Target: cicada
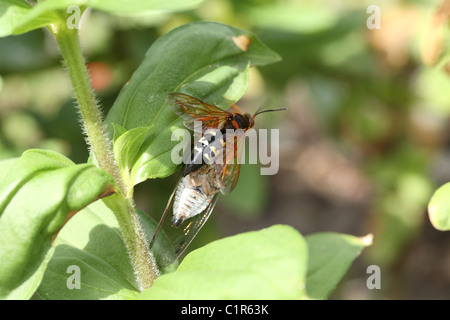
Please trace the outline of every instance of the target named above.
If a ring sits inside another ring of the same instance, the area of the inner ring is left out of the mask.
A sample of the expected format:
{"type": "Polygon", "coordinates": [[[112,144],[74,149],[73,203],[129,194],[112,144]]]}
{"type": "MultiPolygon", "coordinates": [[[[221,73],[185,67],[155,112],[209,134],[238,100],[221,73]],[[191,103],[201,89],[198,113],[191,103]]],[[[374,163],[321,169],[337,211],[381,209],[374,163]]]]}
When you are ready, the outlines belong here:
{"type": "Polygon", "coordinates": [[[190,160],[183,168],[174,191],[169,200],[150,244],[150,248],[154,250],[156,241],[162,229],[166,233],[171,242],[171,252],[161,252],[167,249],[167,245],[158,245],[160,252],[156,253],[157,264],[163,269],[178,259],[194,238],[205,223],[213,210],[220,193],[227,194],[235,188],[239,177],[240,169],[240,159],[245,133],[248,129],[253,128],[255,116],[263,112],[285,110],[285,108],[258,111],[254,114],[244,113],[236,105],[232,105],[228,110],[223,110],[184,93],[170,93],[167,98],[168,105],[172,107],[176,114],[183,119],[183,123],[186,128],[193,131],[196,122],[201,124],[202,133],[194,143],[190,160]],[[209,137],[206,135],[209,130],[209,137]]]}

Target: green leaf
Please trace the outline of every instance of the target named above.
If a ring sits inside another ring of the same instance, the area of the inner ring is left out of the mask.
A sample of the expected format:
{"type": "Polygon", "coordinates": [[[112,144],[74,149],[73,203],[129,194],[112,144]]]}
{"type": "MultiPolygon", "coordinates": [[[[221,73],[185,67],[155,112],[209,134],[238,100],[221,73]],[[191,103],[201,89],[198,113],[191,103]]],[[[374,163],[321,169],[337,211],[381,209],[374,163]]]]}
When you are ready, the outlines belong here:
{"type": "MultiPolygon", "coordinates": [[[[151,127],[138,127],[125,132],[118,137],[114,139],[114,153],[117,164],[122,174],[122,177],[127,176],[133,167],[134,164],[139,157],[142,145],[151,127]]],[[[118,134],[122,131],[121,127],[114,125],[114,135],[118,134]]],[[[136,173],[132,172],[129,178],[132,182],[136,179],[134,177],[136,173]]]]}
{"type": "Polygon", "coordinates": [[[431,222],[435,228],[442,231],[446,231],[450,230],[450,183],[447,183],[442,186],[436,190],[431,199],[428,206],[429,218],[431,222]]]}
{"type": "Polygon", "coordinates": [[[84,164],[76,165],[63,156],[53,152],[41,150],[29,150],[13,162],[1,162],[6,164],[0,182],[0,254],[2,258],[0,262],[0,298],[15,299],[27,299],[34,293],[42,278],[45,267],[53,252],[52,243],[52,238],[64,223],[69,214],[73,214],[95,200],[106,192],[112,192],[111,186],[113,182],[112,178],[105,172],[91,165],[84,164]]]}
{"type": "Polygon", "coordinates": [[[226,108],[243,96],[248,84],[248,71],[250,65],[263,65],[280,60],[279,56],[264,45],[250,32],[215,22],[197,22],[181,26],[164,35],[155,42],[148,51],[143,62],[122,90],[106,119],[111,134],[111,124],[119,125],[128,130],[135,128],[153,126],[149,131],[142,148],[140,156],[132,169],[137,173],[134,185],[149,178],[165,177],[173,173],[177,167],[171,160],[171,149],[179,142],[171,142],[171,134],[175,129],[183,127],[181,121],[166,103],[166,95],[171,92],[182,92],[190,94],[211,104],[226,108]]]}
{"type": "MultiPolygon", "coordinates": [[[[133,270],[122,236],[117,220],[111,210],[101,201],[97,201],[75,215],[61,231],[55,241],[56,247],[55,252],[48,265],[47,270],[38,291],[39,295],[45,299],[133,299],[138,291],[138,287],[133,270]],[[80,289],[69,289],[67,283],[73,283],[72,274],[67,271],[69,266],[76,266],[80,268],[80,289]]],[[[141,211],[138,211],[141,224],[150,242],[158,222],[153,221],[149,216],[141,211]]]]}
{"type": "Polygon", "coordinates": [[[363,248],[371,244],[372,236],[370,235],[360,238],[349,235],[328,232],[318,233],[306,237],[309,255],[308,264],[308,269],[306,281],[306,291],[309,297],[315,299],[326,299],[331,293],[347,271],[354,259],[358,257],[363,248]]]}
{"type": "Polygon", "coordinates": [[[306,298],[305,289],[305,282],[307,262],[307,252],[306,243],[302,236],[294,229],[288,226],[276,225],[263,230],[244,233],[216,241],[192,252],[183,260],[177,271],[160,276],[154,283],[154,285],[137,296],[138,299],[297,299],[306,298]]]}

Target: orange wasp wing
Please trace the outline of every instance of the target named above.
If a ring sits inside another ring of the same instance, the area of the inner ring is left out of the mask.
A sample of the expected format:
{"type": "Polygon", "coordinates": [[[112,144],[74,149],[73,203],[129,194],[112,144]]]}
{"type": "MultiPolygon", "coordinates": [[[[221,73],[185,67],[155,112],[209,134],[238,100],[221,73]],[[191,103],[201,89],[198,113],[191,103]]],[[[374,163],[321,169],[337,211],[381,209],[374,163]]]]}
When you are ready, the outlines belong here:
{"type": "Polygon", "coordinates": [[[220,192],[225,195],[231,192],[235,187],[239,178],[241,163],[242,148],[245,140],[245,132],[241,129],[235,130],[233,134],[225,137],[226,141],[225,150],[224,161],[223,165],[215,164],[216,175],[219,180],[222,184],[223,188],[220,192]]]}
{"type": "Polygon", "coordinates": [[[203,132],[207,128],[220,128],[222,124],[233,114],[214,106],[206,103],[189,95],[181,93],[170,93],[167,97],[168,104],[172,107],[177,114],[179,116],[183,119],[185,127],[193,131],[194,129],[194,121],[202,121],[203,132]]]}

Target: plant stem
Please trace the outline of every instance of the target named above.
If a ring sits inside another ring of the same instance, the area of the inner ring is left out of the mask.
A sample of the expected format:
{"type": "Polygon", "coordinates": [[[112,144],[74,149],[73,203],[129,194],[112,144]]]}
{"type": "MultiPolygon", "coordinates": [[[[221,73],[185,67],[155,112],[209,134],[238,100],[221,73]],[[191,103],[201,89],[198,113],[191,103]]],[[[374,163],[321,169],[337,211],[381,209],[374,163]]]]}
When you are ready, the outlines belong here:
{"type": "Polygon", "coordinates": [[[159,275],[159,271],[157,268],[153,255],[149,250],[145,235],[142,229],[139,221],[139,217],[136,212],[133,204],[131,200],[123,198],[117,195],[113,195],[102,199],[107,206],[113,211],[117,219],[123,235],[127,249],[131,259],[137,280],[138,280],[141,290],[151,287],[154,281],[159,275]]]}
{"type": "Polygon", "coordinates": [[[118,194],[103,199],[105,203],[112,209],[119,223],[135,272],[141,290],[150,287],[159,274],[152,254],[149,250],[146,239],[133,204],[132,194],[133,186],[126,186],[120,174],[108,139],[103,126],[101,112],[98,105],[89,79],[89,75],[82,54],[78,39],[78,33],[76,29],[68,29],[64,24],[51,26],[50,31],[54,34],[64,60],[75,94],[88,142],[99,167],[112,175],[116,182],[118,194]]]}
{"type": "Polygon", "coordinates": [[[68,29],[65,25],[53,32],[57,41],[71,80],[75,95],[78,105],[88,142],[99,167],[112,175],[116,182],[118,187],[123,194],[126,194],[126,189],[114,159],[114,157],[103,126],[101,112],[96,102],[95,96],[90,81],[89,76],[81,51],[78,40],[77,29],[68,29]]]}

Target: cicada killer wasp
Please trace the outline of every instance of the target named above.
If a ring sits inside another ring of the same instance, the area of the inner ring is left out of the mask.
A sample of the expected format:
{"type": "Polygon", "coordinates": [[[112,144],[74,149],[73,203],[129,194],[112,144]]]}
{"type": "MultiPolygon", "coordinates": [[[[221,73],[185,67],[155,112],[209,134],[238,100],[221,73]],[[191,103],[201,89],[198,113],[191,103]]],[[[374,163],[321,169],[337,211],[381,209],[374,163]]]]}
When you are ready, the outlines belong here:
{"type": "Polygon", "coordinates": [[[245,137],[245,132],[254,126],[254,120],[255,116],[264,112],[285,110],[285,108],[258,111],[253,115],[242,113],[235,104],[227,110],[223,110],[186,94],[180,93],[170,93],[167,98],[168,105],[172,107],[176,114],[183,119],[184,126],[193,132],[195,121],[201,122],[202,134],[194,143],[190,162],[186,164],[180,173],[180,177],[166,207],[150,244],[150,248],[154,249],[159,246],[159,252],[156,252],[157,265],[161,268],[165,268],[176,260],[184,251],[202,227],[212,212],[218,198],[219,192],[226,195],[233,190],[237,183],[239,176],[241,147],[245,137]],[[158,236],[162,229],[166,233],[172,244],[172,252],[163,252],[165,245],[155,245],[158,236]],[[207,131],[211,131],[210,137],[206,138],[207,131]],[[234,133],[229,135],[230,129],[234,133]]]}

